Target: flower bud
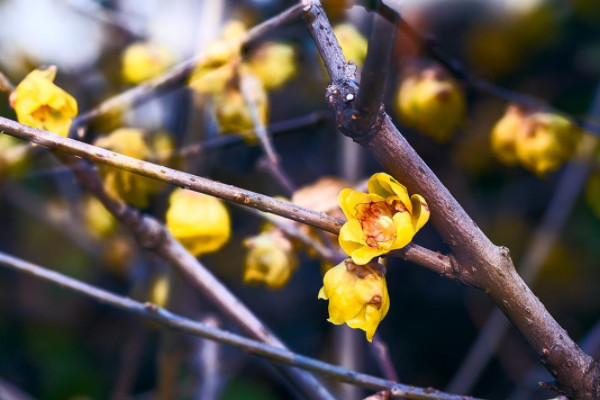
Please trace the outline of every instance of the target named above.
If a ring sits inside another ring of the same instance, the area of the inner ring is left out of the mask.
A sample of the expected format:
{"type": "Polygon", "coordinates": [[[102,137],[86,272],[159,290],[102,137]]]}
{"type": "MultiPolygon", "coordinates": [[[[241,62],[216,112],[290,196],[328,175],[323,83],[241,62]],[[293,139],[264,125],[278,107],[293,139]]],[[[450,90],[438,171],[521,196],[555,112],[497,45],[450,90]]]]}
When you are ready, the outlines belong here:
{"type": "Polygon", "coordinates": [[[14,110],[20,123],[51,132],[66,137],[72,124],[72,120],[78,113],[77,101],[69,94],[57,86],[53,82],[56,76],[57,70],[55,66],[45,69],[37,69],[31,72],[24,78],[10,95],[10,105],[14,110]]]}
{"type": "Polygon", "coordinates": [[[160,75],[172,65],[174,64],[175,57],[168,48],[160,45],[151,43],[138,42],[127,47],[122,56],[122,75],[124,80],[130,83],[137,84],[160,75]]]}
{"type": "MultiPolygon", "coordinates": [[[[150,196],[160,191],[164,186],[155,180],[112,167],[106,166],[100,166],[99,170],[104,181],[106,190],[110,195],[138,208],[144,208],[148,206],[150,196]]],[[[144,132],[140,130],[131,128],[121,128],[116,130],[106,137],[102,137],[96,140],[95,145],[101,147],[138,159],[142,160],[150,158],[152,154],[151,150],[144,139],[144,132]]]]}
{"type": "Polygon", "coordinates": [[[246,64],[249,70],[261,80],[266,90],[272,90],[280,88],[282,86],[296,75],[298,67],[297,66],[294,48],[290,45],[281,43],[271,42],[262,45],[254,52],[250,56],[246,64]]]}
{"type": "Polygon", "coordinates": [[[386,315],[389,309],[390,303],[385,276],[385,269],[381,264],[371,263],[364,265],[357,265],[348,259],[327,271],[323,279],[323,286],[319,292],[318,299],[329,300],[329,322],[338,325],[346,323],[351,328],[365,330],[368,342],[372,341],[375,332],[380,322],[386,315]]]}
{"type": "Polygon", "coordinates": [[[434,67],[412,70],[403,77],[396,96],[397,112],[402,122],[408,126],[413,127],[440,142],[448,141],[452,134],[466,119],[466,100],[462,89],[458,83],[439,68],[434,67]]]}
{"type": "Polygon", "coordinates": [[[251,284],[257,284],[262,283],[266,286],[273,289],[278,289],[284,286],[289,280],[293,272],[297,269],[298,261],[293,248],[292,244],[279,229],[272,229],[245,240],[244,244],[248,249],[245,262],[244,282],[251,284]]]}
{"type": "Polygon", "coordinates": [[[227,209],[219,199],[211,196],[179,188],[174,190],[169,199],[169,207],[166,214],[166,225],[171,234],[194,256],[198,256],[217,251],[227,242],[230,236],[230,217],[227,209]]]}
{"type": "Polygon", "coordinates": [[[113,215],[111,214],[97,198],[93,196],[86,196],[84,200],[83,210],[84,212],[84,222],[87,229],[97,238],[105,238],[111,235],[117,229],[117,222],[113,215]]]}

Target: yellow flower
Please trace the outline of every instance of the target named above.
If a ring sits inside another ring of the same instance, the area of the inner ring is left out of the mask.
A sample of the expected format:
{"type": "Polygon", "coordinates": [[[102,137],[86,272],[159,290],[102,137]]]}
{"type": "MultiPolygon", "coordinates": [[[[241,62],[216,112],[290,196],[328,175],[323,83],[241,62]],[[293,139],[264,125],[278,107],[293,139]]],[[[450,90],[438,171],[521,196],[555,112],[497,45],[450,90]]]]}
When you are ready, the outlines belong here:
{"type": "MultiPolygon", "coordinates": [[[[110,195],[138,208],[144,208],[148,206],[150,196],[161,190],[164,186],[157,181],[115,168],[106,166],[100,166],[99,169],[104,181],[106,190],[110,195]]],[[[95,145],[101,147],[138,159],[149,159],[152,154],[151,150],[144,140],[144,131],[131,128],[121,128],[116,130],[106,137],[102,137],[95,141],[95,145]]]]}
{"type": "Polygon", "coordinates": [[[166,307],[169,300],[171,290],[170,289],[170,280],[168,274],[164,273],[159,273],[153,280],[150,290],[150,301],[154,304],[162,308],[166,307]]]}
{"type": "Polygon", "coordinates": [[[67,137],[72,123],[72,118],[76,116],[78,112],[77,102],[72,96],[57,86],[53,82],[56,76],[57,68],[53,66],[47,69],[37,69],[29,73],[19,84],[10,96],[10,105],[15,110],[18,122],[51,132],[67,137]]]}
{"type": "Polygon", "coordinates": [[[409,72],[404,77],[400,84],[396,98],[398,114],[403,123],[419,130],[438,141],[443,142],[449,140],[452,134],[464,121],[466,117],[466,102],[464,94],[457,82],[438,68],[427,68],[409,72]]]}
{"type": "MultiPolygon", "coordinates": [[[[229,88],[223,92],[215,95],[214,100],[215,113],[221,132],[241,134],[247,141],[255,141],[254,128],[254,124],[246,100],[241,92],[238,88],[229,88]]],[[[251,100],[257,109],[261,122],[266,125],[268,121],[268,97],[260,80],[248,72],[243,72],[240,78],[246,80],[250,87],[249,92],[253,95],[251,100]]]]}
{"type": "Polygon", "coordinates": [[[577,144],[581,136],[581,132],[570,119],[556,114],[544,112],[537,112],[530,115],[528,122],[519,133],[516,145],[517,157],[524,167],[541,176],[559,168],[563,162],[569,160],[575,152],[577,144]]]}
{"type": "Polygon", "coordinates": [[[115,231],[117,227],[117,221],[113,216],[96,197],[91,196],[87,196],[84,201],[84,205],[83,209],[84,213],[84,221],[87,228],[96,238],[105,238],[115,231]]]}
{"type": "Polygon", "coordinates": [[[292,274],[297,269],[298,261],[296,255],[293,250],[293,245],[283,234],[279,229],[272,229],[255,236],[244,240],[244,244],[249,250],[246,256],[245,261],[244,282],[251,284],[255,284],[262,283],[266,286],[273,289],[278,289],[284,286],[289,280],[292,274]]]}
{"type": "Polygon", "coordinates": [[[348,259],[327,271],[323,279],[323,286],[319,292],[318,298],[328,300],[329,322],[338,325],[346,323],[351,328],[365,330],[368,342],[372,341],[376,329],[388,312],[390,303],[385,276],[385,269],[382,265],[375,263],[370,263],[366,265],[357,265],[348,259]]]}
{"type": "Polygon", "coordinates": [[[540,176],[544,175],[560,167],[563,162],[569,160],[575,152],[577,144],[581,136],[581,132],[571,120],[563,116],[554,113],[524,110],[518,106],[510,105],[505,114],[496,124],[492,130],[491,139],[492,150],[501,161],[511,165],[517,161],[526,168],[540,176]]]}
{"type": "Polygon", "coordinates": [[[409,197],[406,187],[401,184],[388,174],[382,173],[376,173],[368,181],[368,194],[347,188],[341,191],[338,198],[338,202],[348,221],[340,229],[339,243],[342,248],[352,259],[354,263],[362,265],[366,264],[376,257],[407,245],[418,231],[429,219],[429,211],[426,201],[422,196],[415,194],[409,197]]]}
{"type": "Polygon", "coordinates": [[[220,200],[211,196],[183,189],[175,189],[169,199],[169,207],[166,214],[166,225],[173,236],[189,251],[196,256],[216,251],[226,243],[230,236],[230,217],[228,211],[220,200]]]}
{"type": "Polygon", "coordinates": [[[127,47],[122,56],[122,75],[124,80],[130,83],[137,84],[160,75],[174,63],[175,57],[168,48],[157,44],[141,42],[137,42],[127,47]]]}
{"type": "Polygon", "coordinates": [[[351,23],[342,23],[333,27],[334,32],[342,49],[344,56],[347,60],[351,60],[358,66],[363,66],[367,53],[368,41],[351,23]]]}
{"type": "Polygon", "coordinates": [[[216,94],[224,91],[227,85],[233,78],[236,72],[236,67],[241,56],[242,39],[246,31],[245,25],[241,22],[236,20],[232,20],[227,23],[223,29],[223,38],[212,43],[207,47],[205,56],[195,67],[189,79],[189,84],[192,89],[201,94],[216,94]]]}
{"type": "Polygon", "coordinates": [[[521,108],[514,106],[509,106],[505,114],[494,126],[492,130],[490,139],[492,151],[501,162],[508,165],[514,165],[518,162],[515,144],[517,133],[521,127],[526,123],[525,118],[525,114],[521,108]]]}
{"type": "Polygon", "coordinates": [[[256,75],[263,83],[266,90],[278,89],[297,74],[297,66],[294,48],[290,45],[273,42],[269,42],[260,46],[250,57],[246,64],[250,71],[256,75]]]}

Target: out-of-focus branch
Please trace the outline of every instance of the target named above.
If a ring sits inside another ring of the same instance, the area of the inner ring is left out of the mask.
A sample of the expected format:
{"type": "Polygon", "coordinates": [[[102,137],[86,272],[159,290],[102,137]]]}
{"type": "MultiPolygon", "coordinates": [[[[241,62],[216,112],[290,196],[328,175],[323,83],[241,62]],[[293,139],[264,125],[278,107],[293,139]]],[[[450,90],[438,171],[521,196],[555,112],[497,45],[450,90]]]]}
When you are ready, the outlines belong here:
{"type": "Polygon", "coordinates": [[[8,93],[12,92],[15,88],[14,84],[8,79],[4,73],[0,71],[0,91],[3,92],[8,93]]]}
{"type": "MultiPolygon", "coordinates": [[[[440,47],[437,41],[434,37],[422,35],[404,19],[393,9],[380,0],[359,0],[358,4],[364,7],[368,10],[375,11],[392,23],[396,23],[401,32],[422,48],[425,53],[441,65],[456,78],[475,90],[492,96],[500,98],[512,103],[518,104],[526,108],[538,108],[563,114],[568,115],[568,114],[551,106],[544,100],[528,95],[503,88],[481,78],[472,75],[462,63],[457,59],[445,53],[440,47]]],[[[600,137],[600,126],[581,119],[570,116],[576,123],[581,128],[600,137]]]]}
{"type": "MultiPolygon", "coordinates": [[[[204,59],[205,55],[203,54],[198,56],[191,58],[177,65],[162,75],[123,92],[104,101],[99,105],[75,118],[71,128],[71,138],[75,132],[79,138],[82,139],[86,136],[86,125],[93,120],[101,116],[124,109],[143,102],[172,87],[182,84],[190,74],[198,63],[204,59]]],[[[287,23],[297,20],[300,16],[302,11],[300,5],[295,5],[281,13],[248,30],[241,40],[243,45],[255,40],[271,30],[287,23]]]]}
{"type": "Polygon", "coordinates": [[[303,0],[307,26],[317,45],[332,80],[326,91],[326,99],[334,112],[339,130],[368,149],[378,162],[413,193],[419,193],[426,199],[431,212],[431,221],[444,240],[453,250],[456,262],[451,264],[461,282],[483,289],[501,309],[537,353],[555,378],[561,391],[576,400],[591,400],[600,397],[600,365],[578,347],[517,274],[508,249],[494,245],[479,228],[399,132],[385,112],[381,112],[372,132],[357,132],[353,123],[348,117],[353,102],[347,100],[357,96],[358,88],[353,75],[343,79],[342,72],[348,69],[332,28],[325,15],[319,0],[303,0]]]}
{"type": "Polygon", "coordinates": [[[286,191],[289,196],[293,194],[296,188],[291,179],[281,166],[281,156],[277,153],[273,144],[271,136],[260,117],[257,105],[255,89],[254,83],[246,76],[242,75],[240,78],[240,88],[251,117],[254,127],[254,132],[259,141],[261,147],[263,151],[264,155],[265,168],[271,175],[286,191]]]}
{"type": "Polygon", "coordinates": [[[0,252],[0,264],[9,268],[60,286],[65,289],[75,292],[120,309],[132,314],[151,319],[173,329],[237,347],[245,351],[271,360],[318,373],[330,378],[357,385],[374,390],[383,390],[390,391],[393,397],[420,400],[475,400],[477,399],[445,393],[429,388],[421,388],[394,382],[341,368],[321,361],[293,353],[289,350],[269,345],[234,334],[200,322],[193,321],[172,313],[151,303],[142,303],[106,291],[85,283],[9,255],[4,253],[0,252]]]}
{"type": "Polygon", "coordinates": [[[28,395],[18,388],[17,387],[1,378],[0,379],[0,399],[5,400],[33,400],[33,398],[28,395]]]}

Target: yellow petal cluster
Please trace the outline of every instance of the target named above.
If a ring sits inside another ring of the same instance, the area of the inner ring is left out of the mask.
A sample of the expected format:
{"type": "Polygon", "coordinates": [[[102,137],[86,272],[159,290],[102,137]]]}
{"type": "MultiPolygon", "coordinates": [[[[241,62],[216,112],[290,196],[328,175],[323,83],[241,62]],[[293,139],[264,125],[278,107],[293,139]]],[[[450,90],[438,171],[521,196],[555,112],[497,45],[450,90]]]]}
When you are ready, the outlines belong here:
{"type": "Polygon", "coordinates": [[[397,92],[396,101],[398,115],[403,123],[417,129],[440,142],[448,141],[452,134],[466,119],[466,101],[463,91],[457,82],[436,66],[423,69],[414,69],[404,75],[397,92]]]}
{"type": "Polygon", "coordinates": [[[179,188],[174,190],[169,199],[169,207],[166,214],[166,225],[173,236],[193,255],[198,256],[217,251],[227,242],[230,236],[230,218],[228,210],[220,200],[211,196],[179,188]]]}
{"type": "Polygon", "coordinates": [[[273,289],[278,289],[284,286],[289,280],[293,273],[297,268],[298,260],[291,243],[279,229],[270,229],[256,236],[244,240],[244,244],[248,249],[245,260],[244,282],[250,284],[263,284],[267,287],[273,289]]]}
{"type": "Polygon", "coordinates": [[[117,227],[117,222],[113,215],[111,214],[97,198],[93,196],[87,196],[84,200],[83,210],[84,216],[84,223],[89,232],[97,238],[105,238],[114,232],[117,227]]]}
{"type": "Polygon", "coordinates": [[[297,74],[297,65],[295,52],[293,46],[288,44],[273,42],[268,42],[263,44],[255,51],[250,56],[245,65],[250,71],[262,81],[266,90],[272,90],[280,88],[297,74]]]}
{"type": "Polygon", "coordinates": [[[368,180],[368,194],[347,188],[341,191],[338,198],[338,202],[348,221],[340,229],[339,240],[340,247],[352,258],[354,263],[361,265],[367,264],[374,258],[405,246],[409,243],[422,226],[428,221],[430,213],[426,201],[422,196],[415,194],[409,197],[407,189],[390,175],[383,173],[376,173],[368,180]]]}
{"type": "Polygon", "coordinates": [[[175,58],[171,51],[165,47],[154,43],[142,42],[136,42],[126,48],[122,56],[122,75],[124,80],[130,83],[137,84],[160,75],[167,69],[174,64],[175,58]]]}
{"type": "Polygon", "coordinates": [[[538,111],[528,111],[514,105],[509,105],[505,114],[493,127],[490,138],[492,150],[499,160],[509,165],[519,163],[524,167],[540,176],[543,176],[559,167],[573,156],[582,133],[573,122],[566,117],[554,113],[538,111]]]}
{"type": "MultiPolygon", "coordinates": [[[[161,190],[163,186],[157,181],[122,170],[115,168],[101,165],[99,169],[104,181],[106,190],[110,195],[138,208],[144,208],[148,206],[150,196],[161,190]]],[[[94,144],[101,147],[135,158],[143,160],[151,157],[153,153],[151,147],[145,142],[145,132],[141,130],[132,128],[121,128],[114,131],[108,136],[97,139],[94,144]]]]}
{"type": "Polygon", "coordinates": [[[348,259],[327,271],[323,279],[323,286],[319,292],[318,298],[328,300],[329,322],[338,325],[346,323],[351,328],[365,330],[367,341],[372,341],[376,329],[388,312],[390,303],[385,276],[385,269],[382,265],[375,263],[370,263],[366,265],[357,265],[348,259]]]}
{"type": "Polygon", "coordinates": [[[353,61],[359,67],[363,65],[367,54],[368,41],[351,23],[342,23],[333,27],[334,32],[342,49],[345,58],[349,61],[353,61]]]}
{"type": "Polygon", "coordinates": [[[241,21],[233,20],[227,23],[223,29],[223,38],[216,41],[208,45],[205,55],[201,61],[196,65],[190,77],[189,82],[190,87],[197,92],[203,94],[213,94],[223,92],[228,84],[234,77],[237,64],[241,61],[241,49],[243,36],[246,31],[246,27],[241,21]]]}
{"type": "Polygon", "coordinates": [[[30,126],[48,131],[66,137],[72,124],[72,120],[78,113],[77,101],[69,94],[53,83],[57,72],[56,66],[45,69],[37,69],[31,72],[24,78],[10,95],[10,103],[16,114],[19,122],[30,126]]]}
{"type": "Polygon", "coordinates": [[[245,80],[244,84],[248,85],[249,91],[251,98],[246,99],[242,93],[238,88],[230,88],[214,96],[214,101],[215,115],[220,127],[221,131],[227,133],[235,133],[240,135],[250,142],[255,141],[254,124],[250,110],[247,105],[247,101],[252,102],[256,108],[260,121],[266,125],[268,120],[268,97],[260,80],[248,72],[241,72],[240,78],[245,80]]]}

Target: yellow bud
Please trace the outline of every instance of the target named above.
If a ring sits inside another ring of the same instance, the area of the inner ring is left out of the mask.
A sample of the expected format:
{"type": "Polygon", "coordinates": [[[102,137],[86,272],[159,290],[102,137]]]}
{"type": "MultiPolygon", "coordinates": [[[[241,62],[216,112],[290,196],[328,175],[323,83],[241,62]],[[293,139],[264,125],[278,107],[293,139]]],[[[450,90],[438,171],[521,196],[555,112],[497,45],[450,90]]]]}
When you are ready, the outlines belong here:
{"type": "Polygon", "coordinates": [[[278,289],[284,286],[289,280],[292,274],[297,268],[298,261],[293,249],[292,243],[284,236],[280,230],[274,229],[260,234],[260,235],[246,239],[243,243],[248,249],[245,261],[244,282],[251,284],[257,284],[262,283],[266,286],[273,289],[278,289]]]}
{"type": "Polygon", "coordinates": [[[136,84],[156,77],[160,75],[174,63],[175,57],[168,48],[157,44],[139,42],[131,45],[125,50],[122,56],[122,75],[124,80],[130,83],[136,84]]]}
{"type": "Polygon", "coordinates": [[[217,251],[227,242],[230,236],[230,219],[228,211],[220,200],[214,197],[182,189],[175,189],[169,199],[169,207],[166,214],[166,225],[173,236],[189,251],[196,256],[217,251]]]}
{"type": "Polygon", "coordinates": [[[370,263],[366,265],[357,265],[349,259],[326,271],[323,281],[323,286],[319,292],[319,299],[329,300],[329,322],[338,325],[346,323],[349,327],[366,331],[366,340],[371,341],[379,324],[388,313],[390,303],[385,276],[385,269],[382,265],[375,263],[370,263]]]}
{"type": "MultiPolygon", "coordinates": [[[[115,168],[106,166],[100,166],[99,169],[104,181],[106,190],[110,195],[138,208],[144,208],[148,206],[150,196],[160,191],[164,186],[157,181],[115,168]]],[[[144,131],[131,128],[121,128],[116,130],[106,137],[102,137],[96,140],[95,145],[101,147],[141,160],[150,158],[151,154],[151,150],[144,140],[144,131]]]]}
{"type": "Polygon", "coordinates": [[[404,76],[400,84],[396,97],[397,112],[403,123],[417,129],[440,142],[448,141],[452,134],[466,119],[466,102],[464,94],[458,83],[438,68],[428,68],[412,71],[404,76]]]}
{"type": "Polygon", "coordinates": [[[227,23],[223,29],[223,38],[212,43],[207,47],[205,55],[201,61],[195,66],[194,70],[190,76],[189,83],[190,87],[195,91],[201,94],[214,94],[223,92],[236,73],[236,67],[241,55],[242,38],[246,31],[245,25],[239,21],[234,20],[227,23]]]}
{"type": "Polygon", "coordinates": [[[344,55],[347,60],[351,60],[358,66],[363,66],[367,53],[368,41],[352,24],[346,23],[342,23],[333,27],[334,32],[342,49],[344,55]]]}
{"type": "Polygon", "coordinates": [[[28,143],[5,134],[0,134],[0,180],[9,175],[18,175],[28,168],[29,161],[29,154],[31,147],[28,143]]]}
{"type": "Polygon", "coordinates": [[[91,196],[87,196],[84,201],[84,221],[87,228],[92,234],[98,238],[103,238],[108,236],[116,230],[117,226],[117,222],[113,216],[96,197],[91,196]]]}
{"type": "Polygon", "coordinates": [[[155,278],[152,283],[150,293],[150,302],[162,308],[165,308],[169,299],[170,293],[170,281],[168,275],[164,274],[161,274],[155,278]]]}
{"type": "Polygon", "coordinates": [[[563,163],[572,157],[581,136],[581,132],[570,119],[556,114],[544,112],[536,112],[528,115],[528,123],[520,130],[516,143],[516,151],[518,159],[524,167],[541,176],[559,168],[563,163]]]}
{"type": "Polygon", "coordinates": [[[294,48],[290,45],[274,42],[270,42],[262,45],[251,55],[246,65],[250,70],[254,74],[263,82],[265,89],[270,90],[278,89],[295,76],[297,72],[297,66],[294,48]]]}
{"type": "Polygon", "coordinates": [[[73,120],[78,112],[77,102],[72,96],[53,83],[57,70],[55,66],[43,70],[37,69],[31,72],[24,78],[10,95],[10,103],[15,112],[20,123],[55,133],[67,137],[73,120]]]}
{"type": "Polygon", "coordinates": [[[520,108],[512,105],[507,108],[505,115],[493,126],[490,139],[493,152],[500,161],[508,165],[514,165],[517,163],[516,144],[517,133],[522,126],[526,123],[526,113],[520,108]]]}
{"type": "Polygon", "coordinates": [[[511,104],[505,114],[494,127],[491,134],[491,141],[492,149],[499,159],[508,164],[513,164],[517,161],[526,168],[541,177],[558,168],[566,161],[572,157],[581,136],[581,132],[571,120],[563,116],[557,114],[546,112],[527,111],[511,104]]]}
{"type": "Polygon", "coordinates": [[[339,204],[348,221],[341,228],[339,236],[339,245],[352,259],[354,263],[362,265],[369,263],[372,259],[389,252],[406,246],[420,229],[429,219],[429,208],[422,196],[415,194],[409,197],[406,187],[401,184],[388,174],[382,173],[376,173],[368,181],[368,193],[359,192],[349,188],[343,189],[340,193],[338,199],[339,204]]]}
{"type": "MultiPolygon", "coordinates": [[[[231,88],[214,96],[215,115],[222,133],[234,133],[242,135],[247,141],[251,142],[255,141],[254,128],[254,123],[245,99],[239,89],[235,88],[231,88]]],[[[262,123],[266,125],[268,122],[268,96],[260,80],[245,71],[241,79],[249,80],[250,84],[251,100],[257,109],[258,114],[262,123]]]]}

